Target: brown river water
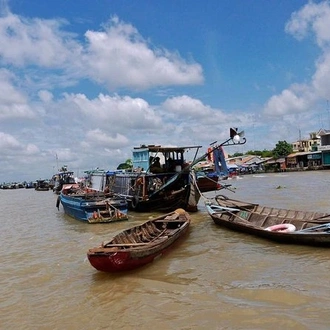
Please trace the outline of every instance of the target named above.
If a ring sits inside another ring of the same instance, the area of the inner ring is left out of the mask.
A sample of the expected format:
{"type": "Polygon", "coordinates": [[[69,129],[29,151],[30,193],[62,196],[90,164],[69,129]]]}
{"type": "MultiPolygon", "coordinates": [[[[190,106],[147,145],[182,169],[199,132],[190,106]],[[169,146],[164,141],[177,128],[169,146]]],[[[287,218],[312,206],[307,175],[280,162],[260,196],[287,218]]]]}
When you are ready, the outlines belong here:
{"type": "MultiPolygon", "coordinates": [[[[0,297],[0,329],[75,329],[79,330],[118,329],[321,329],[330,329],[330,248],[282,245],[215,226],[205,211],[203,198],[199,206],[200,211],[192,214],[192,224],[188,236],[169,253],[148,266],[132,272],[115,275],[98,272],[91,266],[86,258],[88,248],[98,245],[123,229],[145,221],[154,214],[142,214],[130,213],[130,220],[111,224],[86,224],[65,216],[62,207],[55,209],[57,196],[50,192],[40,192],[28,189],[0,190],[1,229],[0,234],[1,248],[0,297]]],[[[316,211],[330,212],[330,171],[317,171],[274,174],[249,175],[227,181],[235,188],[235,193],[228,191],[217,192],[231,197],[273,206],[316,211]]],[[[210,192],[203,196],[212,197],[216,193],[210,192]]]]}

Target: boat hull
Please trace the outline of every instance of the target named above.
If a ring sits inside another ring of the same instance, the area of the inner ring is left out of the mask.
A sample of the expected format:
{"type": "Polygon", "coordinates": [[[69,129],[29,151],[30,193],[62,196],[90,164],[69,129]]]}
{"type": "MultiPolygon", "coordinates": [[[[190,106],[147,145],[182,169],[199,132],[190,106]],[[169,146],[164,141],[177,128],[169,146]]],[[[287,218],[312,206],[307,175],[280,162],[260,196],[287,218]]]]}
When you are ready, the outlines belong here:
{"type": "Polygon", "coordinates": [[[117,173],[113,181],[113,185],[109,188],[117,194],[126,197],[128,202],[128,210],[136,212],[171,212],[179,208],[183,208],[190,212],[194,212],[197,211],[197,205],[200,197],[199,193],[195,192],[196,188],[190,178],[190,173],[164,173],[156,175],[152,174],[142,174],[126,173],[128,174],[117,173]],[[194,194],[194,199],[190,198],[194,194]]]}
{"type": "MultiPolygon", "coordinates": [[[[163,229],[163,235],[160,234],[159,237],[153,238],[150,242],[142,243],[133,242],[124,244],[114,244],[120,236],[122,240],[126,240],[133,232],[137,233],[139,230],[143,231],[143,226],[150,225],[151,222],[163,219],[163,216],[147,222],[139,226],[133,227],[116,236],[112,241],[100,247],[90,249],[87,254],[88,259],[91,265],[98,271],[114,273],[133,270],[151,263],[166,253],[182,240],[188,233],[190,222],[190,217],[186,213],[186,219],[178,224],[173,230],[163,229]]],[[[173,226],[173,224],[169,225],[169,221],[167,226],[173,226]]]]}
{"type": "Polygon", "coordinates": [[[108,199],[98,200],[88,199],[81,197],[70,196],[60,193],[59,199],[63,207],[65,214],[73,218],[84,222],[93,223],[105,223],[119,221],[123,220],[127,220],[127,202],[122,199],[108,199]]]}
{"type": "Polygon", "coordinates": [[[254,204],[227,199],[219,199],[217,204],[207,203],[206,208],[208,213],[211,217],[216,225],[236,231],[274,241],[279,243],[318,246],[330,246],[330,215],[326,213],[316,212],[307,212],[260,206],[258,204],[254,204]],[[293,226],[294,230],[290,232],[282,231],[275,231],[276,227],[286,227],[293,226]]]}

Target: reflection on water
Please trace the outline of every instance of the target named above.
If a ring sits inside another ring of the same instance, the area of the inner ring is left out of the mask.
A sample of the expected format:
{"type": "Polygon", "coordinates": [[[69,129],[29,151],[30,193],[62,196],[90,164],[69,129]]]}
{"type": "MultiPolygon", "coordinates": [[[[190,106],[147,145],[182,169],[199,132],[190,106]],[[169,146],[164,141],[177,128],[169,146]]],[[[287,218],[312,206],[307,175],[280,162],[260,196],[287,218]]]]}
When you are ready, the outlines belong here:
{"type": "MultiPolygon", "coordinates": [[[[2,245],[0,281],[0,309],[1,329],[150,329],[328,329],[330,318],[328,307],[330,302],[328,285],[330,265],[328,248],[283,245],[216,227],[206,213],[202,199],[199,212],[192,214],[192,224],[189,236],[167,255],[153,264],[136,271],[116,275],[97,272],[86,259],[86,253],[89,248],[109,239],[123,229],[147,220],[152,214],[132,214],[129,221],[107,224],[85,224],[65,216],[62,208],[58,211],[55,206],[57,197],[50,192],[37,192],[33,190],[20,189],[16,190],[0,190],[0,208],[5,216],[1,219],[2,227],[0,234],[2,245]]],[[[330,211],[329,203],[330,175],[328,171],[315,172],[272,174],[257,176],[246,176],[241,179],[229,181],[235,189],[235,193],[223,191],[230,197],[272,206],[325,212],[330,211]]],[[[209,197],[214,196],[214,192],[204,195],[209,197]]]]}

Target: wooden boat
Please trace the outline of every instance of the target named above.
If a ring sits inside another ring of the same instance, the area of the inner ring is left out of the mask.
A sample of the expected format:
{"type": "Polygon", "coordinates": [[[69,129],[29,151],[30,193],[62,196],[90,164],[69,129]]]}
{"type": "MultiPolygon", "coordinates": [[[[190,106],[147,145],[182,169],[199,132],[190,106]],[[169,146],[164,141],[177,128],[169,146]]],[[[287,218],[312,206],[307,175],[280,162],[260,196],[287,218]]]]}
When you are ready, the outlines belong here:
{"type": "Polygon", "coordinates": [[[124,196],[128,201],[128,206],[129,210],[140,212],[158,211],[165,212],[170,212],[178,208],[182,208],[190,212],[198,211],[197,207],[201,194],[200,186],[204,192],[215,189],[213,188],[218,186],[212,182],[211,188],[202,183],[198,184],[194,166],[207,157],[210,153],[219,152],[223,146],[225,146],[245,143],[245,139],[241,140],[236,130],[231,129],[229,139],[219,145],[214,144],[218,141],[213,142],[207,153],[200,157],[196,157],[201,146],[167,147],[156,145],[144,145],[134,148],[133,153],[133,172],[119,171],[112,172],[112,176],[110,190],[119,195],[124,196]],[[195,151],[194,159],[189,163],[186,162],[185,155],[189,151],[195,151]]]}
{"type": "Polygon", "coordinates": [[[36,184],[35,190],[38,191],[48,191],[49,189],[49,183],[45,180],[38,180],[37,179],[36,184]]]}
{"type": "Polygon", "coordinates": [[[127,229],[117,235],[110,241],[98,247],[90,249],[87,253],[88,260],[95,269],[105,272],[115,272],[132,270],[152,262],[164,254],[187,233],[191,220],[189,215],[184,209],[178,209],[173,212],[157,217],[140,225],[127,229]]]}
{"type": "Polygon", "coordinates": [[[213,220],[215,224],[248,234],[257,236],[282,243],[326,246],[330,246],[330,214],[321,212],[303,211],[285,209],[263,206],[257,204],[231,199],[223,195],[218,195],[213,202],[210,200],[205,203],[207,211],[213,220]]]}
{"type": "Polygon", "coordinates": [[[64,184],[75,184],[76,182],[74,176],[74,172],[72,171],[68,171],[66,167],[64,166],[63,166],[60,171],[51,178],[51,184],[53,187],[53,192],[58,195],[60,194],[64,184]]]}
{"type": "Polygon", "coordinates": [[[196,175],[197,185],[200,191],[201,192],[205,192],[219,190],[221,186],[219,182],[218,183],[219,177],[216,172],[212,172],[200,171],[195,173],[197,174],[196,175]]]}
{"type": "Polygon", "coordinates": [[[199,150],[200,146],[184,147],[167,147],[151,145],[146,146],[144,145],[133,149],[133,171],[120,171],[108,172],[109,177],[113,177],[107,180],[112,183],[109,188],[117,194],[125,197],[128,202],[128,209],[137,212],[171,212],[178,208],[183,208],[189,211],[197,211],[197,206],[200,196],[192,177],[195,174],[190,170],[189,165],[185,162],[184,155],[188,150],[193,149],[199,150]]]}
{"type": "Polygon", "coordinates": [[[61,203],[66,214],[78,220],[90,223],[106,223],[125,220],[128,220],[127,211],[127,201],[124,199],[115,195],[89,189],[82,189],[76,184],[68,185],[64,185],[58,198],[56,206],[59,208],[59,204],[61,203]]]}

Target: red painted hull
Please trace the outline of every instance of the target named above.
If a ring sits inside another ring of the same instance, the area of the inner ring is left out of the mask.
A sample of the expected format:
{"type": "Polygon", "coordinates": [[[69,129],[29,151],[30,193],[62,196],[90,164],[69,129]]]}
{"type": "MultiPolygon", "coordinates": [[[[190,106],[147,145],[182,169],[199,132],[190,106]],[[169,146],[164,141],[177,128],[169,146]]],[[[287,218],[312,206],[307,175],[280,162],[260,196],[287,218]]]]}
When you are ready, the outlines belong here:
{"type": "Polygon", "coordinates": [[[141,258],[132,258],[129,253],[122,252],[120,253],[115,253],[111,255],[101,255],[103,256],[88,255],[89,262],[95,269],[99,271],[112,273],[133,270],[141,267],[153,262],[171,250],[174,246],[178,244],[181,239],[170,246],[160,251],[141,258]]]}
{"type": "Polygon", "coordinates": [[[163,217],[159,217],[154,220],[149,221],[139,226],[133,227],[115,236],[115,238],[110,242],[100,247],[90,249],[87,253],[88,260],[93,267],[99,271],[112,273],[115,272],[127,271],[139,268],[152,262],[166,253],[184,237],[188,231],[190,223],[190,219],[189,217],[182,220],[182,218],[172,222],[167,220],[163,217]],[[133,232],[141,231],[141,230],[145,232],[145,225],[149,225],[152,223],[158,225],[158,230],[162,230],[164,234],[157,237],[146,243],[114,243],[117,237],[127,237],[131,236],[133,232]],[[167,228],[163,227],[165,223],[169,227],[167,228]]]}

